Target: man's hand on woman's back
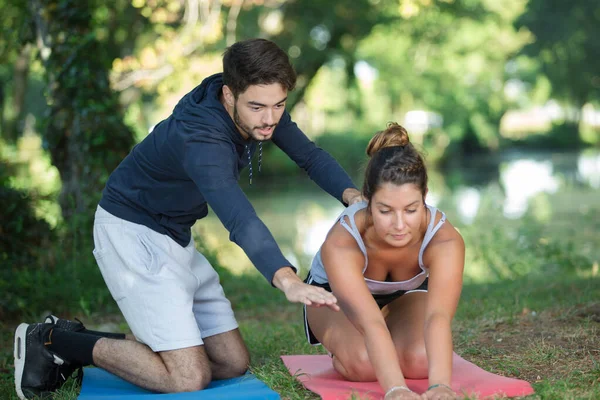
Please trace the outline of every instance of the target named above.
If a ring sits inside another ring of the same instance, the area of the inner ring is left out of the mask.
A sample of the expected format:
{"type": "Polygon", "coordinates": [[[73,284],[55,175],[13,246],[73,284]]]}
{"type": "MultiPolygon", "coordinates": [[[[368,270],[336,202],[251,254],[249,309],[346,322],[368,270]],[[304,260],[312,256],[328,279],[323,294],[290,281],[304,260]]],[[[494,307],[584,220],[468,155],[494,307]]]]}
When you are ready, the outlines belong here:
{"type": "Polygon", "coordinates": [[[310,306],[317,307],[326,306],[335,311],[339,311],[339,307],[337,304],[337,300],[333,294],[322,288],[306,284],[302,281],[290,267],[284,267],[276,272],[273,279],[273,285],[281,290],[285,293],[287,300],[293,303],[301,303],[310,306]]]}

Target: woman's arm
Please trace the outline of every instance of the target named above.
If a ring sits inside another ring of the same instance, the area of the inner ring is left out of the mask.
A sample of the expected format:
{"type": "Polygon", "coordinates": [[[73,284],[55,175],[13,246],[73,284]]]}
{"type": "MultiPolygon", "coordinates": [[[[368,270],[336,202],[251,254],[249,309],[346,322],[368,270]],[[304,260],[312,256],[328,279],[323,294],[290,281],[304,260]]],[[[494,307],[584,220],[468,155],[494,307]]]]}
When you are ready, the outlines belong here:
{"type": "Polygon", "coordinates": [[[382,314],[371,294],[364,280],[362,269],[364,265],[364,257],[352,236],[341,225],[336,225],[329,234],[321,250],[321,255],[331,287],[343,312],[364,338],[368,355],[378,380],[385,392],[394,386],[405,386],[405,381],[399,365],[396,349],[382,314]]]}
{"type": "Polygon", "coordinates": [[[452,370],[452,356],[453,348],[451,328],[451,323],[456,311],[462,287],[462,279],[463,275],[465,246],[461,236],[452,225],[447,222],[445,226],[438,233],[435,238],[425,251],[424,258],[425,265],[429,267],[428,298],[425,319],[425,344],[427,353],[429,374],[429,386],[438,384],[450,386],[452,370]]]}

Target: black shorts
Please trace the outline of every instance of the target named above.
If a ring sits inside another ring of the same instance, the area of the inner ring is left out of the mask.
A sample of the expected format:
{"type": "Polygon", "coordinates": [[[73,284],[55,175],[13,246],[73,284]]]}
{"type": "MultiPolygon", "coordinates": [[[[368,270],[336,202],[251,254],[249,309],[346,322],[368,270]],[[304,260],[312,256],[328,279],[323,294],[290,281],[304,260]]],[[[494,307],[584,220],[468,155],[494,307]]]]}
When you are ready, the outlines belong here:
{"type": "MultiPolygon", "coordinates": [[[[400,290],[387,294],[372,294],[372,295],[379,307],[381,309],[388,304],[407,293],[415,291],[428,291],[428,278],[426,278],[424,282],[417,288],[409,290],[400,290]]],[[[316,345],[320,343],[311,330],[306,316],[306,306],[304,306],[303,311],[305,331],[308,340],[311,345],[316,345]]],[[[330,292],[332,292],[330,285],[328,283],[322,284],[313,281],[309,283],[310,273],[304,282],[314,286],[320,287],[330,292]]]]}

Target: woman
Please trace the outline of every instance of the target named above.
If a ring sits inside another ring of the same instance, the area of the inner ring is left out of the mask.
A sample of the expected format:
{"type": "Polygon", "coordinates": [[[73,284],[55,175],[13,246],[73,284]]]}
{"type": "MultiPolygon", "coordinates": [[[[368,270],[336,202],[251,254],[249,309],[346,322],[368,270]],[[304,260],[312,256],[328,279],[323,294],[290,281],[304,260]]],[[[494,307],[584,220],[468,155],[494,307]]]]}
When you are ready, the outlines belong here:
{"type": "Polygon", "coordinates": [[[322,343],[331,355],[335,369],[346,378],[353,381],[379,381],[386,394],[384,399],[455,399],[456,395],[450,387],[452,367],[452,350],[451,322],[455,313],[461,292],[464,261],[464,243],[460,234],[437,209],[426,204],[427,173],[423,158],[410,142],[406,129],[392,122],[386,130],[375,134],[366,149],[371,158],[365,172],[363,195],[366,201],[350,206],[342,212],[313,261],[307,283],[324,288],[335,295],[343,313],[327,308],[305,307],[305,328],[310,344],[322,343]],[[406,388],[405,378],[421,379],[429,377],[429,388],[423,397],[406,388]]]}

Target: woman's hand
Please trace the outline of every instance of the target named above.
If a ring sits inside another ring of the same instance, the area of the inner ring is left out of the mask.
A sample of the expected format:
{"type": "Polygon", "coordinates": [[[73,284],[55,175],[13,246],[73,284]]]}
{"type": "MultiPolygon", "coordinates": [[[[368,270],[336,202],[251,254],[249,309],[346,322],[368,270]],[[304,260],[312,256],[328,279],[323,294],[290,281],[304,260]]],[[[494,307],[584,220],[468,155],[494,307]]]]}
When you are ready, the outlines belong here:
{"type": "Polygon", "coordinates": [[[449,386],[445,385],[432,385],[423,395],[425,399],[430,400],[452,400],[460,398],[449,386]]]}
{"type": "Polygon", "coordinates": [[[384,396],[384,400],[421,400],[422,396],[412,391],[404,386],[395,386],[388,390],[384,396]]]}

